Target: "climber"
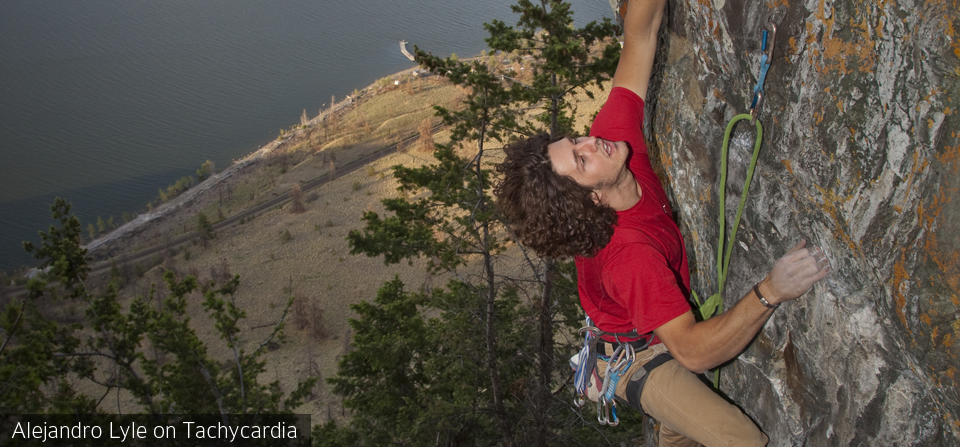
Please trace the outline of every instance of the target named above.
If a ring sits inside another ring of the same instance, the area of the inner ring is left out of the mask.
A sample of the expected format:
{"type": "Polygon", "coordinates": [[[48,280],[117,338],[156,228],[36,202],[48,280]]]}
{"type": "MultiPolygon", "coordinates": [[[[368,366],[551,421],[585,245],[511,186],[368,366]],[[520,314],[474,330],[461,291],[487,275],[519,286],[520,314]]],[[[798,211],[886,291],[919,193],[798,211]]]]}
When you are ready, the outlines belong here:
{"type": "Polygon", "coordinates": [[[596,349],[610,356],[619,344],[636,346],[636,360],[616,386],[616,398],[660,421],[660,445],[765,445],[768,439],[744,413],[715,393],[695,375],[728,361],[743,351],[781,303],[798,298],[829,272],[829,263],[821,250],[807,247],[803,239],[777,261],[766,277],[728,311],[698,323],[688,302],[690,286],[687,258],[681,233],[674,221],[663,187],[652,170],[642,132],[643,112],[665,0],[633,0],[625,9],[624,46],[607,101],[595,119],[589,136],[554,138],[541,134],[504,147],[505,159],[496,169],[504,176],[494,189],[500,205],[522,243],[547,258],[575,258],[581,306],[597,327],[607,333],[596,349]],[[649,338],[650,346],[643,350],[643,340],[649,338]]]}

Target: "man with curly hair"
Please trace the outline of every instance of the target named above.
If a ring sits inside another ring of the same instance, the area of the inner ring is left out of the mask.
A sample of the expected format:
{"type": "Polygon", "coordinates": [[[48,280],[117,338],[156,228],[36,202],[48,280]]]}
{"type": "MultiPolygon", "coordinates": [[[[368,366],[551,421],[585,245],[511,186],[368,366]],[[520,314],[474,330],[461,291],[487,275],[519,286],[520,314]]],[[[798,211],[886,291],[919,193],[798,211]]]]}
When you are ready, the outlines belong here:
{"type": "Polygon", "coordinates": [[[741,410],[716,394],[695,376],[728,361],[745,349],[781,302],[798,298],[829,272],[829,263],[820,249],[806,248],[803,240],[776,262],[770,273],[731,309],[706,321],[697,321],[689,303],[690,283],[685,247],[662,185],[652,169],[642,132],[644,106],[665,0],[633,0],[625,9],[624,44],[609,96],[592,125],[589,137],[569,137],[553,140],[542,134],[505,147],[505,160],[496,168],[504,175],[494,192],[522,243],[547,258],[575,257],[582,309],[605,334],[600,344],[609,356],[616,343],[626,342],[641,347],[650,344],[616,387],[616,397],[660,421],[660,445],[765,445],[769,440],[741,410]]]}

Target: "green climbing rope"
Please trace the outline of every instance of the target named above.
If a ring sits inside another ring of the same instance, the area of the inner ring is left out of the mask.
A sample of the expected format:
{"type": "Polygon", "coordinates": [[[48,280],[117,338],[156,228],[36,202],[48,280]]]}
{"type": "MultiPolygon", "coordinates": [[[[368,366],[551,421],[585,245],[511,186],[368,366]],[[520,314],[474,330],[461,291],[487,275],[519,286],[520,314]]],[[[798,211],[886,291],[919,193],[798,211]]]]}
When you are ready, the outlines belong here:
{"type": "MultiPolygon", "coordinates": [[[[755,120],[756,130],[756,137],[752,156],[738,207],[729,238],[725,237],[726,233],[725,226],[726,187],[728,154],[728,148],[733,128],[740,121],[753,119],[752,114],[739,114],[728,123],[723,140],[721,155],[721,178],[718,192],[719,202],[719,239],[717,257],[717,276],[719,290],[702,303],[696,293],[692,292],[702,320],[706,320],[723,312],[723,303],[722,294],[727,276],[730,259],[737,231],[754,173],[762,141],[762,127],[759,120],[755,120]]],[[[714,379],[714,387],[719,389],[719,379],[720,367],[715,370],[714,379]]]]}

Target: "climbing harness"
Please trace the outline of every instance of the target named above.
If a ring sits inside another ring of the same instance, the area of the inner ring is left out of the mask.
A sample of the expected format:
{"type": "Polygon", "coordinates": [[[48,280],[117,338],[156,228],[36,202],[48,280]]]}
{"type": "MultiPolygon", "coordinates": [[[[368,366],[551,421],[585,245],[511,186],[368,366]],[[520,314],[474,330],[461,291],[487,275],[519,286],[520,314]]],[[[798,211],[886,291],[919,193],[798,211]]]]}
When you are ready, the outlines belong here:
{"type": "Polygon", "coordinates": [[[615,426],[619,424],[616,408],[617,407],[615,393],[619,381],[636,360],[636,345],[641,351],[649,346],[652,336],[645,337],[641,343],[619,341],[621,337],[635,337],[639,336],[636,330],[626,333],[611,333],[605,332],[594,326],[591,319],[587,316],[586,325],[578,332],[584,336],[583,346],[579,353],[572,357],[570,363],[575,372],[574,377],[575,396],[574,405],[580,409],[589,400],[597,402],[597,420],[602,425],[615,426]],[[612,355],[608,357],[597,352],[597,346],[603,334],[613,336],[617,341],[617,346],[612,355]],[[606,361],[604,376],[600,377],[597,365],[597,359],[606,361]]]}
{"type": "MultiPolygon", "coordinates": [[[[736,115],[728,124],[724,136],[721,153],[721,178],[718,192],[719,202],[719,239],[717,257],[717,274],[719,291],[701,303],[695,291],[691,291],[703,321],[723,312],[723,301],[722,296],[734,243],[756,166],[762,141],[762,126],[758,118],[763,99],[763,85],[772,60],[777,27],[774,23],[768,22],[767,26],[773,30],[771,35],[766,27],[763,31],[761,47],[760,70],[749,113],[736,115]],[[729,143],[733,129],[737,122],[748,119],[756,126],[755,143],[739,204],[734,219],[729,238],[726,237],[725,223],[727,166],[729,143]]],[[[719,379],[720,367],[714,371],[714,387],[719,389],[719,379]]]]}

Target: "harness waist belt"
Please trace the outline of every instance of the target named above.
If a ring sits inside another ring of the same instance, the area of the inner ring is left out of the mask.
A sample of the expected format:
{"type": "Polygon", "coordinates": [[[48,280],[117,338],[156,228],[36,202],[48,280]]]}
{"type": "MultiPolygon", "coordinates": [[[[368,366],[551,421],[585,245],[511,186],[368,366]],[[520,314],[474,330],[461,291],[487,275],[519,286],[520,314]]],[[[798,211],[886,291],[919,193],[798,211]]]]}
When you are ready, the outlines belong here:
{"type": "Polygon", "coordinates": [[[648,338],[643,338],[632,341],[613,342],[601,339],[597,345],[597,352],[604,355],[608,352],[613,352],[620,344],[629,345],[634,348],[635,352],[640,352],[648,348],[653,337],[648,338]],[[608,345],[610,349],[607,351],[608,345]]]}

